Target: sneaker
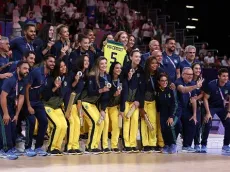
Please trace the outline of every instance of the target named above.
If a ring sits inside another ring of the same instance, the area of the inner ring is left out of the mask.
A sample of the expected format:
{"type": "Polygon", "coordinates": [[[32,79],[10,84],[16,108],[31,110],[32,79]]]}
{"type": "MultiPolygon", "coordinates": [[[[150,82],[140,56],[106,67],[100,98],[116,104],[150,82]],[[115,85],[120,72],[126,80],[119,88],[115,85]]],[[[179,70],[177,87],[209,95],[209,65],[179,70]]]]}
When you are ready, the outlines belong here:
{"type": "Polygon", "coordinates": [[[168,154],[169,152],[169,146],[167,145],[165,145],[161,151],[162,154],[168,154]]]}
{"type": "Polygon", "coordinates": [[[151,151],[150,147],[148,146],[144,146],[142,150],[143,153],[150,153],[151,151]]]}
{"type": "Polygon", "coordinates": [[[35,151],[36,152],[38,156],[47,156],[49,154],[41,148],[36,148],[35,151]]]}
{"type": "Polygon", "coordinates": [[[120,150],[117,148],[115,148],[111,150],[113,151],[111,152],[116,153],[120,153],[120,150]]]}
{"type": "Polygon", "coordinates": [[[6,154],[4,150],[0,150],[0,158],[5,158],[6,154]]]}
{"type": "Polygon", "coordinates": [[[49,152],[51,156],[62,156],[62,153],[57,149],[53,149],[55,150],[49,151],[49,152]]]}
{"type": "Polygon", "coordinates": [[[105,148],[104,150],[103,148],[103,153],[107,154],[112,152],[111,151],[109,148],[105,148]]]}
{"type": "Polygon", "coordinates": [[[67,150],[62,153],[65,155],[76,155],[76,154],[75,150],[71,149],[69,150],[67,150]]]}
{"type": "Polygon", "coordinates": [[[84,154],[89,154],[90,152],[91,151],[87,148],[85,148],[84,154]]]}
{"type": "Polygon", "coordinates": [[[12,149],[10,150],[8,150],[6,154],[5,152],[5,157],[3,158],[6,158],[10,160],[14,160],[18,159],[18,156],[14,153],[12,149]]]}
{"type": "Polygon", "coordinates": [[[92,149],[91,152],[92,154],[97,155],[101,154],[101,150],[99,149],[92,149]]]}
{"type": "Polygon", "coordinates": [[[14,148],[11,149],[14,154],[18,156],[21,156],[25,153],[20,151],[19,150],[14,147],[14,148]]]}
{"type": "Polygon", "coordinates": [[[29,149],[25,149],[25,151],[24,155],[28,156],[29,157],[33,157],[37,155],[35,151],[30,148],[29,149]]]}
{"type": "Polygon", "coordinates": [[[200,153],[207,153],[207,147],[204,145],[202,145],[200,151],[200,153]]]}
{"type": "Polygon", "coordinates": [[[195,145],[194,148],[196,152],[196,153],[200,153],[201,151],[201,149],[199,145],[195,145]]]}
{"type": "Polygon", "coordinates": [[[189,153],[193,153],[197,151],[191,147],[182,147],[182,152],[189,153]]]}
{"type": "Polygon", "coordinates": [[[162,152],[162,150],[163,148],[158,146],[154,146],[153,148],[153,152],[158,153],[162,152]]]}
{"type": "Polygon", "coordinates": [[[80,155],[84,154],[83,153],[82,151],[78,149],[74,149],[75,154],[80,155]]]}
{"type": "Polygon", "coordinates": [[[150,151],[153,152],[154,152],[154,146],[149,146],[150,151]]]}
{"type": "Polygon", "coordinates": [[[126,149],[125,147],[123,151],[126,153],[131,153],[132,152],[132,148],[130,147],[126,147],[126,149]]]}
{"type": "Polygon", "coordinates": [[[173,154],[177,153],[177,146],[174,144],[173,144],[169,147],[168,152],[169,154],[173,154]]]}
{"type": "Polygon", "coordinates": [[[139,151],[140,150],[135,147],[132,147],[132,152],[134,153],[138,153],[139,151]]]}
{"type": "Polygon", "coordinates": [[[222,148],[222,153],[230,153],[230,147],[228,145],[224,145],[222,148]]]}

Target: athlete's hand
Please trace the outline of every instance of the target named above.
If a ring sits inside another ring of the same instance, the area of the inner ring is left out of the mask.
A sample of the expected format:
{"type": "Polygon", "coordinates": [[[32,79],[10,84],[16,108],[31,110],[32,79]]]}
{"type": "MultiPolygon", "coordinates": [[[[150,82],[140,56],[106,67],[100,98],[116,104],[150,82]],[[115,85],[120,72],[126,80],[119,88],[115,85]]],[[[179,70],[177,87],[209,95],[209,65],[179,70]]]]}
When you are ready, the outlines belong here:
{"type": "Polygon", "coordinates": [[[15,115],[12,121],[13,123],[14,121],[17,125],[18,118],[18,115],[15,115]]]}
{"type": "Polygon", "coordinates": [[[30,115],[34,115],[35,113],[34,109],[30,106],[29,108],[28,106],[28,110],[30,115]]]}
{"type": "Polygon", "coordinates": [[[210,121],[208,120],[212,120],[212,117],[210,113],[207,113],[205,117],[204,118],[204,122],[207,123],[210,121]]]}
{"type": "Polygon", "coordinates": [[[173,122],[174,122],[173,119],[174,118],[168,118],[168,120],[166,122],[168,126],[172,126],[173,122]]]}
{"type": "Polygon", "coordinates": [[[144,108],[140,108],[142,109],[139,109],[139,111],[141,118],[143,118],[144,120],[145,116],[146,112],[145,112],[144,108]]]}
{"type": "Polygon", "coordinates": [[[139,106],[139,102],[138,101],[134,101],[134,104],[137,109],[139,106]]]}
{"type": "Polygon", "coordinates": [[[193,115],[189,120],[189,121],[193,120],[195,123],[196,126],[197,120],[196,116],[193,115]]]}
{"type": "Polygon", "coordinates": [[[9,125],[7,124],[9,123],[11,119],[9,115],[10,114],[4,114],[3,117],[3,121],[5,125],[9,125]]]}

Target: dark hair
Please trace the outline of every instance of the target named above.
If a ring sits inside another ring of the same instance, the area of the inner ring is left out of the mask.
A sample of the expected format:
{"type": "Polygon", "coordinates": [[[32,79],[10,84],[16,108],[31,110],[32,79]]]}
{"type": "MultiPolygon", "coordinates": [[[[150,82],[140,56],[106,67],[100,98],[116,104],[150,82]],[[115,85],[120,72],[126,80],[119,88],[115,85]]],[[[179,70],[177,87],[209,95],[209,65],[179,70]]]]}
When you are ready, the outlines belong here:
{"type": "MultiPolygon", "coordinates": [[[[151,64],[153,60],[156,60],[157,63],[156,57],[152,56],[151,56],[149,57],[148,57],[145,63],[145,65],[144,70],[146,79],[147,81],[150,77],[150,70],[149,69],[151,64]]],[[[158,76],[157,69],[155,75],[158,76]]]]}
{"type": "Polygon", "coordinates": [[[79,34],[78,36],[78,40],[79,44],[83,39],[89,39],[88,36],[87,36],[83,34],[79,34]]]}
{"type": "Polygon", "coordinates": [[[156,87],[157,91],[158,90],[160,89],[160,85],[159,82],[162,77],[166,77],[168,81],[168,83],[167,88],[169,85],[169,79],[168,75],[164,72],[162,73],[160,73],[157,77],[157,82],[158,80],[156,87]]]}
{"type": "Polygon", "coordinates": [[[52,54],[49,54],[45,55],[43,59],[46,61],[47,60],[50,58],[52,58],[56,59],[56,57],[52,54]]]}
{"type": "Polygon", "coordinates": [[[100,45],[101,50],[102,49],[104,45],[103,44],[103,43],[107,38],[108,35],[112,35],[111,31],[110,33],[109,31],[108,33],[104,35],[102,39],[100,45]]]}
{"type": "Polygon", "coordinates": [[[135,49],[133,49],[130,54],[130,56],[134,56],[132,55],[136,52],[139,52],[140,54],[140,50],[137,48],[135,49]]]}
{"type": "Polygon", "coordinates": [[[33,24],[27,24],[25,25],[23,30],[26,31],[30,28],[28,27],[35,27],[35,25],[33,24]]]}
{"type": "Polygon", "coordinates": [[[27,61],[23,60],[22,60],[17,63],[17,67],[20,67],[24,64],[28,64],[29,66],[29,63],[27,61]]]}
{"type": "Polygon", "coordinates": [[[77,73],[78,71],[82,71],[84,67],[84,59],[86,55],[89,59],[89,56],[87,54],[83,54],[85,55],[82,55],[76,58],[75,62],[73,64],[73,69],[72,69],[74,73],[77,73]]]}
{"type": "Polygon", "coordinates": [[[84,35],[88,35],[91,31],[92,32],[94,31],[90,29],[85,29],[83,33],[84,35]]]}
{"type": "Polygon", "coordinates": [[[196,62],[192,64],[191,68],[194,69],[195,65],[200,65],[201,68],[201,64],[198,62],[196,62]]]}
{"type": "MultiPolygon", "coordinates": [[[[121,65],[121,63],[116,61],[117,62],[113,62],[110,67],[109,72],[109,74],[113,80],[113,72],[116,65],[119,64],[121,65]]],[[[121,75],[118,76],[121,81],[121,75]]]]}
{"type": "Polygon", "coordinates": [[[25,59],[26,58],[31,54],[35,55],[36,56],[35,52],[33,51],[26,51],[24,54],[25,59]]]}
{"type": "Polygon", "coordinates": [[[175,42],[175,38],[174,37],[170,37],[166,39],[165,43],[168,44],[170,42],[168,41],[174,40],[175,42]]]}
{"type": "MultiPolygon", "coordinates": [[[[53,72],[53,77],[55,78],[59,76],[60,76],[60,66],[62,62],[66,65],[67,64],[63,61],[65,60],[59,59],[55,62],[55,66],[53,72]]],[[[68,70],[67,69],[67,71],[68,71],[68,70]]],[[[66,74],[67,74],[67,73],[66,72],[66,74]]]]}
{"type": "Polygon", "coordinates": [[[54,26],[51,24],[46,24],[39,32],[37,37],[38,37],[42,40],[46,42],[48,42],[50,38],[49,37],[49,31],[51,26],[54,26]]]}
{"type": "Polygon", "coordinates": [[[218,76],[220,76],[224,73],[229,73],[227,68],[222,68],[218,70],[218,76]]]}

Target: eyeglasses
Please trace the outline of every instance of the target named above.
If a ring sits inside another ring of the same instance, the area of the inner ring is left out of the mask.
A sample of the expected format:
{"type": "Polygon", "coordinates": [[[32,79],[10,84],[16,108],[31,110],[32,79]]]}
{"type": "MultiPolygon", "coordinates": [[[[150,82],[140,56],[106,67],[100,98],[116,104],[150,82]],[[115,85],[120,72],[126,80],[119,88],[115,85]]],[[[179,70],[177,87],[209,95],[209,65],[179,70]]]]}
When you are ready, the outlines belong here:
{"type": "Polygon", "coordinates": [[[193,73],[185,73],[186,75],[193,76],[193,73]]]}
{"type": "Polygon", "coordinates": [[[160,82],[167,82],[169,80],[160,80],[160,82]]]}
{"type": "Polygon", "coordinates": [[[197,52],[187,52],[190,54],[195,54],[197,52]]]}

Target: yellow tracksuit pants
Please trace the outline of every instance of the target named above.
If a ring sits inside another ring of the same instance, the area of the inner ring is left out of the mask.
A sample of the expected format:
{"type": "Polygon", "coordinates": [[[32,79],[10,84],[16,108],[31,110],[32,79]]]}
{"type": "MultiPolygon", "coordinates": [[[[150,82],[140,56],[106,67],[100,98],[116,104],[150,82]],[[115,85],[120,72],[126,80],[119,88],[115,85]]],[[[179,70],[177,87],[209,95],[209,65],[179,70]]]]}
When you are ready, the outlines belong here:
{"type": "Polygon", "coordinates": [[[117,148],[118,148],[118,144],[120,132],[120,129],[118,124],[119,120],[119,111],[118,106],[114,106],[112,107],[107,107],[108,111],[109,118],[111,123],[111,129],[112,127],[111,134],[111,147],[112,149],[117,148]]]}
{"type": "Polygon", "coordinates": [[[50,134],[48,150],[51,151],[55,149],[57,149],[61,151],[63,141],[65,137],[67,129],[67,123],[63,112],[61,108],[55,109],[53,109],[49,107],[45,106],[46,114],[47,112],[48,121],[50,129],[50,134]]]}
{"type": "Polygon", "coordinates": [[[126,118],[126,115],[131,108],[132,108],[133,102],[126,102],[125,105],[125,109],[123,123],[123,134],[124,146],[127,147],[136,147],[137,145],[137,140],[138,124],[139,114],[139,110],[138,108],[135,110],[130,118],[126,118]]]}
{"type": "Polygon", "coordinates": [[[145,121],[145,119],[141,118],[141,134],[142,146],[156,146],[157,141],[156,137],[157,133],[156,134],[157,130],[156,117],[157,113],[156,109],[156,105],[155,101],[149,102],[150,101],[145,101],[144,105],[144,109],[147,114],[148,117],[154,129],[153,131],[149,130],[149,129],[145,121]]]}
{"type": "Polygon", "coordinates": [[[77,106],[75,103],[72,107],[71,114],[69,119],[67,119],[67,127],[68,125],[67,132],[67,142],[65,147],[65,151],[66,150],[74,149],[73,150],[79,149],[80,145],[79,147],[80,128],[80,120],[77,108],[77,106]]]}
{"type": "Polygon", "coordinates": [[[99,126],[97,123],[100,118],[100,113],[96,105],[86,102],[82,102],[82,107],[83,109],[85,114],[84,117],[87,123],[89,128],[88,129],[88,138],[86,146],[89,149],[95,149],[99,147],[99,145],[103,130],[104,126],[104,120],[99,126]]]}
{"type": "Polygon", "coordinates": [[[102,135],[102,149],[104,149],[108,148],[108,139],[109,125],[109,120],[108,111],[106,108],[106,115],[104,121],[104,125],[102,135]]]}

